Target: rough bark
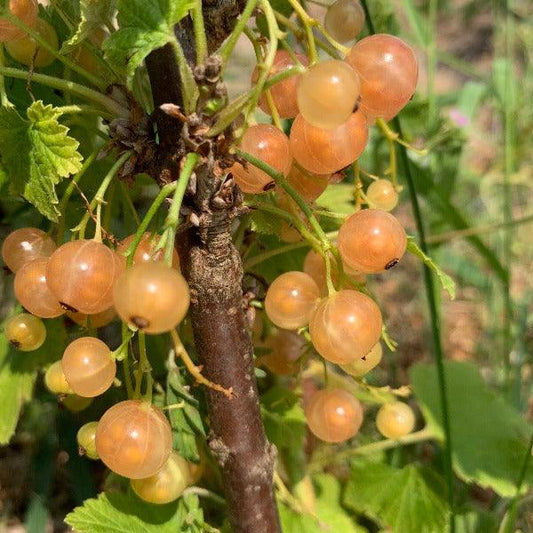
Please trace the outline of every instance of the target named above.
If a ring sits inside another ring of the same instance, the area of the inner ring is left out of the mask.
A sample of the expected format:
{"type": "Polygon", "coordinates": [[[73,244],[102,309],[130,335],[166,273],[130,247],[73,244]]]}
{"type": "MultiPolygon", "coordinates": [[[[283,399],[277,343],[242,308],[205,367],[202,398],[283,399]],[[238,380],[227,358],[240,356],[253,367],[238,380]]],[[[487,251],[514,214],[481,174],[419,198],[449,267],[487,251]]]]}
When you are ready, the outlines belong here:
{"type": "MultiPolygon", "coordinates": [[[[156,113],[159,141],[159,181],[164,182],[176,177],[177,164],[183,153],[183,136],[201,142],[202,163],[196,170],[195,191],[186,197],[186,207],[194,214],[197,225],[179,234],[177,241],[182,268],[191,290],[191,317],[199,363],[203,366],[203,374],[210,380],[234,391],[234,397],[230,399],[217,391],[207,390],[210,426],[209,444],[219,462],[223,475],[230,521],[236,533],[275,533],[280,530],[272,483],[275,449],[266,439],[261,417],[253,364],[253,348],[246,328],[242,302],[242,261],[231,240],[230,223],[240,203],[240,192],[227,177],[224,142],[196,139],[189,126],[181,127],[178,122],[162,113],[156,113]]],[[[147,63],[156,109],[163,103],[181,104],[178,73],[171,51],[166,47],[150,53],[147,63]]],[[[244,2],[227,0],[208,0],[203,3],[210,50],[217,48],[230,30],[244,2]]],[[[192,48],[190,27],[186,23],[176,30],[188,58],[192,48]]]]}

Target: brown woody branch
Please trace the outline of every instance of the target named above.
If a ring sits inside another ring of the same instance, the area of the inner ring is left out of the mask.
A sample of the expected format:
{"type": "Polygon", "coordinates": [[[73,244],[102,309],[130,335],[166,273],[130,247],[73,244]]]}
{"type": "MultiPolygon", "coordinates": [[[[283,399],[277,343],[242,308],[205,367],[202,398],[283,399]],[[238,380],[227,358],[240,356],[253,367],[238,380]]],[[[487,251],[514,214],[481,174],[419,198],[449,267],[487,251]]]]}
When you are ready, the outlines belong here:
{"type": "MultiPolygon", "coordinates": [[[[242,302],[242,261],[231,240],[230,221],[240,201],[240,193],[230,180],[225,179],[227,160],[223,141],[203,140],[201,145],[202,163],[196,170],[196,193],[186,198],[187,207],[196,214],[199,225],[179,234],[178,243],[182,268],[191,290],[191,318],[198,357],[206,378],[227,388],[232,387],[235,396],[231,399],[216,391],[207,390],[210,426],[210,447],[218,460],[222,471],[231,523],[234,531],[240,533],[277,533],[280,529],[272,483],[275,449],[266,439],[261,417],[253,364],[253,348],[246,328],[242,302]]],[[[162,113],[155,114],[159,137],[158,177],[160,183],[176,178],[178,166],[187,140],[190,147],[190,129],[162,113]]],[[[164,103],[182,104],[178,71],[170,46],[151,52],[147,64],[156,110],[164,103]]],[[[210,51],[216,49],[228,34],[244,4],[243,0],[204,0],[204,11],[210,51]]],[[[191,58],[194,43],[189,22],[175,29],[187,56],[191,58]]]]}

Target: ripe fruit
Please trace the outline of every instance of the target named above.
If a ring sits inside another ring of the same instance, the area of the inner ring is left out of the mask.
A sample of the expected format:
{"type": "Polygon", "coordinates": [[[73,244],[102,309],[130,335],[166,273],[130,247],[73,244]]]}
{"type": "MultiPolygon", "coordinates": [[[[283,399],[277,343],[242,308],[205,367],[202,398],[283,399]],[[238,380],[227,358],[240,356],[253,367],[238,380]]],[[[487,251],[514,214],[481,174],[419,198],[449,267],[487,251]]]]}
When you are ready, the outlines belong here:
{"type": "Polygon", "coordinates": [[[172,448],[172,434],[170,425],[162,412],[150,404],[137,400],[128,400],[119,403],[107,410],[99,421],[96,433],[96,450],[101,459],[111,470],[120,475],[133,479],[145,478],[156,474],[168,459],[172,448]]]}
{"type": "Polygon", "coordinates": [[[344,263],[355,270],[366,273],[375,273],[382,272],[395,266],[405,253],[407,242],[405,230],[394,216],[384,211],[375,209],[365,209],[357,212],[350,216],[342,225],[338,234],[338,245],[340,254],[344,263]]]}
{"type": "Polygon", "coordinates": [[[24,264],[16,273],[14,283],[14,289],[15,295],[19,302],[32,314],[41,318],[53,318],[61,315],[65,312],[60,305],[58,300],[48,287],[46,272],[49,258],[43,257],[32,260],[24,264]]]}
{"type": "MultiPolygon", "coordinates": [[[[26,35],[18,39],[7,42],[5,47],[10,56],[17,61],[28,66],[34,65],[36,67],[45,67],[49,65],[54,61],[55,57],[50,51],[44,48],[31,36],[26,35]]],[[[59,47],[57,34],[54,28],[47,22],[41,19],[37,19],[34,29],[44,41],[50,45],[53,50],[57,51],[59,47]]]]}
{"type": "Polygon", "coordinates": [[[312,433],[322,440],[333,443],[338,443],[346,441],[355,436],[360,429],[363,419],[363,410],[359,401],[348,392],[342,389],[331,389],[327,390],[320,390],[313,395],[305,408],[305,414],[308,426],[312,433]]]}
{"type": "Polygon", "coordinates": [[[46,338],[46,329],[41,319],[30,314],[23,313],[9,318],[4,326],[4,333],[8,341],[17,349],[23,351],[32,351],[38,349],[44,342],[46,338]]]}
{"type": "Polygon", "coordinates": [[[86,328],[99,328],[104,326],[110,323],[116,316],[116,312],[114,308],[110,306],[110,308],[99,313],[89,315],[81,313],[67,311],[66,314],[72,321],[86,328]]]}
{"type": "Polygon", "coordinates": [[[346,63],[339,60],[332,59],[312,65],[306,73],[302,75],[297,88],[298,108],[301,115],[309,124],[317,128],[328,129],[333,129],[345,123],[353,113],[360,91],[360,84],[358,74],[346,63]]]}
{"type": "MultiPolygon", "coordinates": [[[[247,129],[242,138],[240,146],[241,150],[254,156],[268,164],[276,170],[286,175],[289,171],[292,163],[289,142],[285,134],[274,126],[263,124],[258,124],[247,129]]],[[[276,185],[270,176],[250,163],[246,163],[246,168],[239,163],[235,163],[231,169],[236,181],[244,193],[261,193],[271,189],[276,185]]]]}
{"type": "Polygon", "coordinates": [[[320,301],[308,324],[312,342],[318,353],[331,362],[341,364],[349,363],[366,355],[378,341],[381,335],[382,321],[381,313],[375,302],[364,294],[354,290],[342,290],[320,301]]]}
{"type": "Polygon", "coordinates": [[[383,355],[383,351],[381,343],[379,341],[366,355],[359,359],[357,359],[345,365],[340,365],[343,370],[354,377],[360,377],[368,373],[380,363],[383,355]]]}
{"type": "Polygon", "coordinates": [[[61,359],[52,363],[45,373],[44,380],[46,386],[49,391],[55,394],[72,394],[73,392],[65,377],[62,366],[61,359]]]}
{"type": "MultiPolygon", "coordinates": [[[[37,20],[38,12],[38,5],[37,0],[9,0],[9,9],[12,13],[29,27],[34,27],[37,20]]],[[[26,32],[5,19],[0,18],[0,43],[9,41],[23,37],[26,32]]]]}
{"type": "Polygon", "coordinates": [[[96,450],[96,446],[95,442],[96,432],[98,425],[98,421],[94,421],[85,424],[78,430],[77,435],[77,443],[78,441],[80,455],[84,455],[89,458],[95,460],[99,459],[99,456],[96,450]]]}
{"type": "Polygon", "coordinates": [[[47,281],[50,289],[64,308],[86,314],[96,314],[106,310],[113,305],[113,285],[125,268],[125,261],[123,257],[117,254],[103,244],[93,240],[79,240],[65,243],[56,250],[50,258],[47,270],[47,281]]]}
{"type": "Polygon", "coordinates": [[[361,99],[360,106],[363,113],[372,118],[380,117],[390,121],[407,103],[415,91],[418,77],[418,66],[416,57],[412,49],[402,40],[394,36],[386,34],[375,34],[356,42],[344,60],[359,74],[361,82],[361,99]]]}
{"type": "Polygon", "coordinates": [[[353,39],[363,30],[365,22],[365,15],[364,10],[358,0],[337,0],[328,7],[324,21],[324,26],[331,36],[340,43],[344,43],[353,39]]]}
{"type": "Polygon", "coordinates": [[[15,230],[7,236],[2,245],[2,257],[6,265],[12,272],[16,272],[26,263],[39,257],[49,257],[55,251],[56,246],[53,240],[45,233],[39,229],[30,227],[15,230]]]}
{"type": "Polygon", "coordinates": [[[385,404],[379,409],[376,420],[377,430],[384,436],[391,439],[395,439],[406,435],[414,430],[415,422],[415,416],[413,411],[410,406],[402,402],[395,402],[385,404]]]}
{"type": "MultiPolygon", "coordinates": [[[[165,250],[163,249],[155,250],[160,239],[159,235],[153,234],[147,232],[144,233],[134,254],[133,259],[133,264],[152,261],[164,261],[165,250]]],[[[117,247],[117,253],[125,254],[136,236],[131,234],[120,242],[117,247]]],[[[172,256],[172,266],[177,269],[179,268],[179,257],[177,252],[174,248],[172,256]]]]}
{"type": "Polygon", "coordinates": [[[293,186],[302,197],[309,203],[314,201],[322,194],[329,184],[329,175],[319,175],[313,174],[303,169],[299,168],[297,164],[293,164],[287,178],[288,183],[293,186]]]}
{"type": "Polygon", "coordinates": [[[67,381],[75,394],[84,397],[94,397],[103,393],[112,385],[116,372],[116,364],[107,345],[99,339],[92,337],[82,337],[75,340],[68,345],[62,357],[62,368],[67,381]]]}
{"type": "Polygon", "coordinates": [[[398,203],[398,193],[390,181],[385,179],[379,179],[372,182],[367,188],[366,195],[369,203],[369,207],[386,211],[392,211],[398,203]]]}
{"type": "Polygon", "coordinates": [[[303,168],[315,174],[330,174],[338,171],[352,163],[361,155],[368,141],[368,131],[366,119],[362,113],[356,112],[351,115],[345,123],[333,129],[327,130],[315,127],[308,123],[301,115],[297,116],[292,125],[290,135],[290,145],[293,157],[303,168]]]}
{"type": "Polygon", "coordinates": [[[265,311],[270,320],[277,326],[284,329],[295,330],[308,324],[311,313],[320,295],[318,286],[310,276],[302,272],[292,271],[281,275],[274,280],[268,289],[265,300],[265,311]]]}
{"type": "MultiPolygon", "coordinates": [[[[270,87],[269,91],[280,118],[293,118],[298,114],[297,95],[297,85],[300,79],[301,75],[294,75],[270,87]]],[[[270,77],[295,65],[291,56],[286,50],[277,50],[270,73],[270,77]]],[[[259,105],[262,110],[270,116],[271,113],[264,93],[260,98],[259,105]]],[[[309,61],[306,56],[297,52],[295,54],[302,65],[307,66],[309,61]]],[[[252,83],[255,84],[259,75],[257,66],[252,75],[252,83]]]]}
{"type": "Polygon", "coordinates": [[[292,331],[279,329],[270,337],[266,340],[265,347],[271,349],[270,353],[260,358],[260,362],[265,366],[273,373],[279,375],[289,375],[295,372],[299,366],[296,362],[302,354],[302,350],[305,344],[305,338],[292,331]]]}
{"type": "Polygon", "coordinates": [[[137,495],[145,501],[156,504],[162,504],[169,503],[177,499],[192,482],[189,463],[175,451],[173,450],[168,459],[161,469],[152,476],[142,479],[132,479],[130,482],[132,488],[137,495]]]}
{"type": "Polygon", "coordinates": [[[114,305],[117,312],[123,321],[131,324],[147,333],[156,334],[171,331],[185,316],[189,306],[190,298],[189,289],[186,281],[180,273],[163,263],[157,262],[150,262],[135,265],[125,271],[117,281],[114,288],[114,305]]]}

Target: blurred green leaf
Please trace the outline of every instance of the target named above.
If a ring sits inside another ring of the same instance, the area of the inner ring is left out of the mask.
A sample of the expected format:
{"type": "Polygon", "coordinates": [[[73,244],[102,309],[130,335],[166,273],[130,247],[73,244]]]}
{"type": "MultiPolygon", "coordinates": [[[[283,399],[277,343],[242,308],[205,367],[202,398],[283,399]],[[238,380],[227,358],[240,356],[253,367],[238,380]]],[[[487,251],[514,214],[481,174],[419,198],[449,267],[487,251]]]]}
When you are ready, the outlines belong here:
{"type": "Polygon", "coordinates": [[[354,196],[355,188],[353,184],[340,183],[333,186],[328,187],[316,201],[317,205],[322,208],[327,209],[333,212],[344,214],[353,214],[354,210],[354,196]]]}
{"type": "Polygon", "coordinates": [[[279,507],[283,533],[322,533],[326,532],[339,533],[364,533],[368,530],[356,523],[355,519],[341,505],[340,499],[341,487],[339,482],[334,476],[327,474],[322,474],[313,478],[315,487],[316,505],[315,517],[309,514],[298,513],[281,503],[279,507]]]}
{"type": "MultiPolygon", "coordinates": [[[[502,397],[488,388],[475,365],[466,362],[446,361],[445,367],[452,441],[453,466],[456,472],[462,479],[493,490],[503,497],[513,497],[516,492],[516,482],[528,448],[528,442],[532,429],[530,424],[511,406],[502,397]]],[[[411,368],[410,375],[413,389],[430,429],[443,438],[442,420],[439,396],[435,392],[438,388],[437,374],[435,365],[418,364],[411,368]]],[[[533,481],[533,470],[529,466],[524,485],[524,491],[533,481]]]]}
{"type": "Polygon", "coordinates": [[[203,423],[198,408],[198,402],[189,393],[184,386],[183,380],[178,370],[169,371],[167,382],[167,398],[166,405],[176,406],[168,411],[173,434],[174,447],[185,459],[199,463],[200,458],[196,441],[197,436],[205,439],[206,435],[203,423]]]}
{"type": "Polygon", "coordinates": [[[89,499],[85,501],[83,506],[77,508],[65,517],[65,522],[78,533],[201,533],[208,529],[203,520],[203,514],[199,506],[198,497],[194,495],[187,495],[172,503],[163,505],[154,505],[143,502],[131,491],[127,494],[113,492],[100,494],[97,499],[89,499]]]}
{"type": "Polygon", "coordinates": [[[399,469],[380,463],[372,463],[355,461],[352,466],[351,475],[344,493],[344,504],[354,510],[365,514],[379,523],[392,533],[416,532],[421,533],[441,533],[446,531],[447,515],[447,506],[443,496],[445,489],[441,479],[431,470],[412,465],[399,469]]]}

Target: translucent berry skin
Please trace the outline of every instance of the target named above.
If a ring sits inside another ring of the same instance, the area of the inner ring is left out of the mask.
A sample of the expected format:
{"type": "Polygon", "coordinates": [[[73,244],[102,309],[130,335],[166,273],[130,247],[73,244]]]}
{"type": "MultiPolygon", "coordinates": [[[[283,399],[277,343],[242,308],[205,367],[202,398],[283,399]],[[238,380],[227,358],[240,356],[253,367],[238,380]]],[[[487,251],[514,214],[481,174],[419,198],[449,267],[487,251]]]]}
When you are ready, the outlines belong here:
{"type": "Polygon", "coordinates": [[[337,0],[328,7],[324,20],[324,26],[331,36],[340,43],[345,43],[352,40],[363,30],[365,23],[365,15],[364,10],[358,0],[337,0]]]}
{"type": "Polygon", "coordinates": [[[86,328],[99,328],[104,326],[108,324],[114,320],[117,315],[115,310],[112,306],[110,308],[102,312],[90,315],[84,314],[77,312],[73,312],[67,311],[66,314],[72,321],[86,328]]]}
{"type": "Polygon", "coordinates": [[[175,451],[172,451],[169,458],[160,470],[152,476],[142,479],[134,479],[130,481],[131,487],[138,496],[145,501],[155,504],[165,504],[173,501],[180,497],[183,492],[192,482],[189,463],[175,451]]]}
{"type": "Polygon", "coordinates": [[[45,385],[49,391],[55,394],[73,394],[73,392],[66,380],[62,367],[61,360],[59,360],[51,364],[50,367],[46,370],[44,378],[45,385]]]}
{"type": "Polygon", "coordinates": [[[294,187],[303,199],[310,203],[315,201],[324,191],[327,187],[329,183],[329,175],[321,175],[313,174],[305,170],[301,169],[295,164],[293,164],[286,180],[294,187]]]}
{"type": "MultiPolygon", "coordinates": [[[[154,261],[164,261],[164,249],[155,250],[159,241],[159,236],[147,232],[144,233],[138,246],[135,251],[133,258],[133,264],[154,261]]],[[[136,236],[131,234],[120,242],[117,247],[117,253],[125,254],[136,236]]],[[[179,257],[177,252],[174,248],[172,256],[172,266],[177,269],[179,268],[179,257]]]]}
{"type": "Polygon", "coordinates": [[[261,358],[261,364],[267,367],[273,373],[279,375],[289,375],[297,372],[299,365],[295,363],[301,355],[305,342],[305,338],[292,331],[279,329],[270,337],[266,340],[265,347],[271,349],[270,353],[261,358]]]}
{"type": "Polygon", "coordinates": [[[90,459],[95,460],[99,459],[99,456],[96,450],[96,445],[95,440],[96,436],[96,432],[98,425],[98,421],[93,421],[85,424],[78,430],[77,435],[77,440],[79,447],[80,455],[84,455],[90,459]]]}
{"type": "Polygon", "coordinates": [[[265,310],[268,317],[275,325],[281,328],[289,330],[295,330],[308,324],[312,312],[320,295],[318,286],[310,276],[302,272],[294,271],[290,271],[281,275],[272,282],[267,292],[265,300],[265,310]]]}
{"type": "Polygon", "coordinates": [[[53,240],[45,233],[39,229],[30,227],[15,230],[7,236],[2,245],[2,257],[6,265],[12,272],[16,272],[26,263],[34,259],[41,257],[49,257],[56,250],[56,246],[53,240]]]}
{"type": "Polygon", "coordinates": [[[377,429],[381,434],[387,438],[394,439],[402,437],[412,432],[415,425],[415,416],[413,411],[410,406],[402,402],[395,402],[385,404],[379,409],[376,420],[377,429]]]}
{"type": "Polygon", "coordinates": [[[96,436],[96,450],[101,459],[113,472],[131,479],[139,479],[146,478],[155,474],[160,470],[168,459],[172,448],[172,433],[170,425],[162,412],[150,404],[137,400],[128,400],[119,403],[107,410],[99,421],[96,436]]]}
{"type": "Polygon", "coordinates": [[[115,282],[125,269],[125,262],[124,257],[117,254],[103,244],[92,240],[80,240],[65,243],[54,252],[50,258],[47,270],[47,281],[50,289],[64,307],[72,311],[76,311],[86,314],[96,314],[106,310],[113,305],[113,287],[115,282]]]}
{"type": "Polygon", "coordinates": [[[305,414],[308,426],[312,433],[316,435],[321,440],[332,443],[338,443],[347,441],[356,435],[360,428],[363,420],[363,410],[359,401],[348,392],[342,389],[328,389],[326,390],[321,390],[313,394],[305,408],[305,414]]]}
{"type": "Polygon", "coordinates": [[[46,329],[41,319],[25,312],[24,313],[14,316],[7,320],[4,326],[4,333],[8,341],[17,349],[21,351],[33,351],[39,348],[43,344],[46,339],[46,329]]]}
{"type": "Polygon", "coordinates": [[[342,290],[321,301],[313,314],[309,324],[310,335],[314,347],[321,356],[334,363],[341,364],[347,364],[366,355],[378,341],[381,335],[382,321],[381,313],[375,302],[364,294],[354,290],[342,290]]]}
{"type": "MultiPolygon", "coordinates": [[[[293,118],[298,114],[297,95],[297,85],[300,79],[301,75],[296,74],[270,87],[269,91],[280,118],[293,118]]],[[[295,65],[295,63],[288,52],[284,50],[278,50],[275,56],[269,77],[279,73],[295,65]]],[[[271,114],[265,95],[263,94],[260,99],[259,104],[260,108],[267,114],[271,114]]],[[[302,65],[307,66],[309,62],[306,56],[297,52],[295,54],[302,65]]],[[[255,84],[259,75],[257,66],[252,75],[252,83],[255,84]]]]}
{"type": "Polygon", "coordinates": [[[361,96],[360,107],[362,112],[372,118],[380,117],[390,121],[408,102],[415,92],[418,78],[418,65],[416,57],[412,49],[402,40],[394,36],[386,34],[376,34],[360,40],[354,45],[345,58],[346,62],[359,74],[361,82],[361,96]]]}
{"type": "Polygon", "coordinates": [[[311,125],[317,128],[330,129],[336,128],[346,122],[354,111],[360,92],[360,84],[358,74],[346,63],[339,60],[331,59],[313,65],[307,72],[302,75],[297,88],[298,109],[303,118],[311,125]]]}
{"type": "Polygon", "coordinates": [[[82,397],[95,397],[106,391],[112,384],[116,374],[116,364],[107,345],[96,337],[82,337],[75,340],[68,345],[62,357],[62,368],[66,379],[74,393],[82,397]]]}
{"type": "MultiPolygon", "coordinates": [[[[29,27],[34,27],[36,23],[38,14],[38,5],[37,0],[9,0],[9,8],[12,13],[29,27]]],[[[0,18],[0,43],[7,42],[23,37],[26,33],[22,29],[2,18],[0,18]]]]}
{"type": "MultiPolygon", "coordinates": [[[[279,172],[287,175],[292,164],[289,142],[286,135],[276,127],[265,124],[258,124],[247,129],[242,138],[240,148],[243,151],[252,155],[265,162],[279,172]]],[[[239,163],[235,163],[230,169],[243,192],[255,194],[265,192],[273,188],[275,184],[268,174],[249,163],[244,167],[239,163]]]]}
{"type": "Polygon", "coordinates": [[[125,271],[117,281],[114,288],[114,305],[117,312],[123,321],[129,323],[147,333],[156,334],[167,332],[176,327],[186,315],[190,301],[189,288],[186,281],[180,273],[163,263],[157,262],[150,262],[135,265],[125,271]]]}
{"type": "Polygon", "coordinates": [[[367,188],[366,195],[369,203],[369,207],[386,211],[391,211],[398,205],[398,193],[390,181],[385,179],[379,179],[372,182],[367,188]]]}
{"type": "Polygon", "coordinates": [[[44,257],[35,259],[27,263],[16,272],[14,283],[14,289],[15,295],[18,300],[30,313],[41,318],[53,318],[62,315],[65,311],[60,305],[58,300],[48,287],[46,272],[49,259],[44,257]]]}
{"type": "Polygon", "coordinates": [[[344,263],[355,270],[365,273],[376,273],[385,271],[396,265],[403,256],[406,250],[407,240],[404,228],[394,216],[384,211],[375,209],[366,209],[357,212],[350,216],[342,225],[338,234],[338,245],[340,254],[344,263]]]}
{"type": "Polygon", "coordinates": [[[315,174],[329,174],[339,171],[355,161],[364,150],[368,141],[368,131],[366,119],[362,113],[358,112],[352,114],[346,122],[336,128],[329,130],[314,127],[305,121],[301,115],[297,116],[292,125],[290,135],[290,145],[293,157],[303,168],[315,174]]]}
{"type": "MultiPolygon", "coordinates": [[[[10,56],[17,61],[27,66],[44,67],[48,66],[54,61],[55,57],[50,51],[44,48],[31,36],[26,35],[18,39],[7,42],[5,47],[10,56]]],[[[41,19],[37,19],[34,29],[44,41],[48,43],[52,48],[57,51],[59,47],[57,34],[54,28],[47,22],[41,19]]]]}
{"type": "Polygon", "coordinates": [[[382,345],[379,341],[363,358],[357,359],[346,365],[341,365],[341,368],[347,373],[355,377],[361,377],[365,375],[378,365],[382,359],[383,353],[382,345]]]}

